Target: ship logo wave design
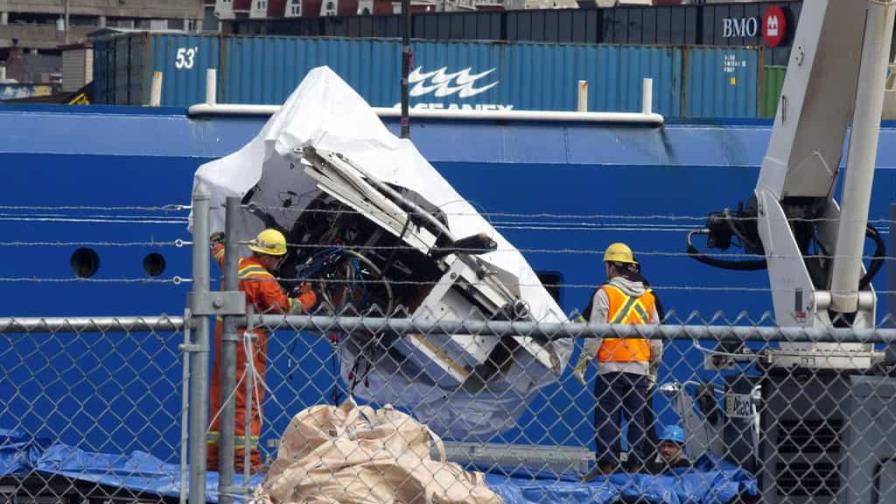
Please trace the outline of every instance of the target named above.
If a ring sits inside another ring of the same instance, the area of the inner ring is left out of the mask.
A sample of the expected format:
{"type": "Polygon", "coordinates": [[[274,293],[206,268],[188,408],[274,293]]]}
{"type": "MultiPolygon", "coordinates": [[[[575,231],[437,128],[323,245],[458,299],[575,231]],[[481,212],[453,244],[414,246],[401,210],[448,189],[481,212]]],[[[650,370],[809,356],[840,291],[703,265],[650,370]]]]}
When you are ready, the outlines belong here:
{"type": "Polygon", "coordinates": [[[446,67],[428,72],[423,72],[421,67],[417,67],[409,76],[409,84],[414,84],[409,93],[411,97],[417,97],[433,93],[437,97],[444,97],[457,94],[459,98],[468,98],[482,93],[496,86],[500,81],[496,81],[479,87],[475,86],[476,82],[494,72],[495,68],[479,73],[471,74],[472,66],[458,72],[448,73],[446,67]]]}

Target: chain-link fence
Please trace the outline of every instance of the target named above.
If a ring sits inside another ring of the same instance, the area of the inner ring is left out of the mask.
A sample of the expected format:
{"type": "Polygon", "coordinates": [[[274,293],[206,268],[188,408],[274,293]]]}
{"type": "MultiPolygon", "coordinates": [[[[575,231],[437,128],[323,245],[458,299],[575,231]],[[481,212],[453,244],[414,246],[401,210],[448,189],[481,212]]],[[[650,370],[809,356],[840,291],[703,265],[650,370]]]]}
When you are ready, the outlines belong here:
{"type": "MultiPolygon", "coordinates": [[[[648,502],[886,502],[896,491],[890,473],[896,448],[896,373],[884,350],[896,337],[894,329],[859,330],[845,329],[805,330],[755,326],[696,325],[668,319],[663,326],[592,326],[577,323],[485,322],[462,317],[434,321],[347,316],[258,317],[256,323],[276,328],[266,381],[271,390],[264,408],[261,450],[271,463],[278,457],[274,448],[284,435],[289,443],[290,421],[297,412],[313,404],[338,405],[348,397],[380,407],[389,404],[426,422],[446,443],[449,459],[495,476],[493,489],[508,502],[590,501],[598,487],[612,494],[599,502],[638,500],[648,502]],[[504,341],[523,334],[545,344],[566,341],[574,345],[573,363],[587,339],[636,341],[641,338],[661,340],[663,351],[655,376],[609,370],[604,361],[588,367],[582,384],[571,365],[531,390],[517,389],[493,374],[491,379],[445,387],[412,356],[400,354],[398,340],[422,335],[447,358],[459,333],[471,342],[504,341]],[[815,350],[815,364],[806,361],[809,351],[782,350],[781,343],[840,345],[842,349],[815,350]],[[792,358],[803,359],[803,366],[792,366],[792,358]],[[620,478],[630,470],[642,476],[620,478]],[[525,498],[513,501],[522,487],[525,498]],[[858,351],[849,345],[870,346],[858,351]],[[468,400],[478,395],[480,405],[468,400]]],[[[294,466],[310,462],[292,457],[294,466]]],[[[333,468],[333,479],[345,468],[333,468]]]]}
{"type": "MultiPolygon", "coordinates": [[[[333,453],[300,452],[306,456],[275,462],[281,438],[295,444],[289,425],[297,414],[315,405],[344,405],[349,397],[380,410],[387,404],[426,422],[444,442],[447,459],[488,475],[487,487],[506,502],[614,502],[639,497],[650,502],[887,502],[896,490],[890,473],[896,446],[896,378],[885,348],[896,340],[896,330],[806,329],[717,325],[671,320],[660,326],[599,326],[562,322],[500,322],[448,317],[435,321],[345,314],[338,316],[253,316],[247,321],[257,328],[270,328],[260,439],[263,471],[308,463],[307,457],[332,463],[333,453]],[[459,333],[472,342],[527,336],[544,344],[568,341],[574,348],[562,372],[529,389],[519,389],[493,374],[489,380],[446,387],[411,358],[396,351],[399,339],[421,335],[448,354],[459,333]],[[588,367],[581,384],[572,366],[586,340],[648,338],[662,341],[663,353],[655,378],[644,379],[643,408],[611,417],[613,393],[625,402],[639,389],[639,380],[628,375],[602,372],[600,363],[588,367]],[[846,356],[856,369],[780,365],[790,354],[781,351],[781,342],[871,345],[869,352],[828,353],[833,364],[846,356]],[[606,430],[617,421],[621,431],[606,430]],[[612,456],[612,467],[600,467],[612,456]],[[643,434],[633,425],[644,422],[643,434]]],[[[183,318],[4,319],[0,325],[4,371],[0,385],[5,402],[2,418],[6,448],[22,453],[3,479],[4,498],[13,502],[43,502],[68,500],[161,502],[177,500],[187,475],[180,459],[186,447],[183,350],[183,318]]],[[[369,487],[374,502],[378,486],[346,468],[346,463],[369,464],[378,457],[359,460],[353,448],[326,471],[323,479],[352,477],[369,487]]],[[[435,443],[430,446],[434,461],[440,456],[435,443]]]]}
{"type": "Polygon", "coordinates": [[[106,502],[124,500],[159,502],[179,495],[180,482],[177,469],[181,462],[182,428],[186,397],[182,393],[186,370],[180,348],[184,341],[184,320],[180,317],[71,318],[0,319],[0,362],[4,362],[0,380],[0,397],[4,398],[1,419],[4,459],[0,498],[13,502],[106,502]],[[170,473],[173,480],[154,489],[140,485],[161,473],[170,473]]]}

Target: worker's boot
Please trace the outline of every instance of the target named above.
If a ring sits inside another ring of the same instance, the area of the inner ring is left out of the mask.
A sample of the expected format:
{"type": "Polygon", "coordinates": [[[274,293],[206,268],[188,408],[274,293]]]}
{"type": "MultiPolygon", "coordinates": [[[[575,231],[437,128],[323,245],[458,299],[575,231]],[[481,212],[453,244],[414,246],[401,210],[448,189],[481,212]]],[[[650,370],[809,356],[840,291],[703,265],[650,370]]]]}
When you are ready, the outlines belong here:
{"type": "Polygon", "coordinates": [[[603,462],[596,465],[598,466],[582,478],[582,481],[586,482],[591,481],[599,477],[612,475],[616,472],[616,468],[615,464],[607,462],[603,462]]]}

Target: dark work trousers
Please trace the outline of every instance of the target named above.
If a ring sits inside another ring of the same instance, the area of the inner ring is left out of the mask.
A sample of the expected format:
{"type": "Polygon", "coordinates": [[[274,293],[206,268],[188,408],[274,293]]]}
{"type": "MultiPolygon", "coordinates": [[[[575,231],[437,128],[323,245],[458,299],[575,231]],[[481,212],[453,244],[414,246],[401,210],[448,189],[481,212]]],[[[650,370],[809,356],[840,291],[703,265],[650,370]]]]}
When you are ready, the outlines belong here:
{"type": "Polygon", "coordinates": [[[651,387],[648,381],[648,387],[646,397],[646,407],[644,410],[645,423],[646,429],[645,462],[651,461],[657,457],[659,444],[657,430],[657,414],[654,410],[653,398],[657,388],[655,384],[651,387]]]}
{"type": "Polygon", "coordinates": [[[596,455],[598,464],[607,464],[618,465],[621,441],[621,422],[623,417],[628,421],[628,434],[627,438],[629,450],[628,465],[643,464],[645,460],[647,440],[645,411],[647,407],[647,399],[648,377],[629,373],[614,372],[597,375],[595,389],[596,404],[595,419],[596,441],[596,455]]]}

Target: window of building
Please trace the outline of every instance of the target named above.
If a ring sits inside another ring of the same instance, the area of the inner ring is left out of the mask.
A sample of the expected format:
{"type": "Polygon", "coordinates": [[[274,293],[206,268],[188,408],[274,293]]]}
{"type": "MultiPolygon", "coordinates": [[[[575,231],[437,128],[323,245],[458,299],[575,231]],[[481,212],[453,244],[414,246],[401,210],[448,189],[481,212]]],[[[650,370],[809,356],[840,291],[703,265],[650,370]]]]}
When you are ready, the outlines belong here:
{"type": "Polygon", "coordinates": [[[301,16],[301,0],[290,0],[290,15],[295,17],[301,16]]]}
{"type": "MultiPolygon", "coordinates": [[[[135,28],[135,20],[131,18],[107,18],[107,26],[111,28],[135,28]]],[[[148,20],[147,24],[146,28],[148,28],[148,20]]]]}
{"type": "Polygon", "coordinates": [[[53,14],[19,13],[15,12],[10,12],[8,15],[8,24],[38,24],[42,25],[49,24],[56,24],[57,20],[60,16],[53,14]]]}
{"type": "Polygon", "coordinates": [[[100,25],[100,18],[97,16],[87,16],[71,15],[69,21],[71,26],[80,26],[91,27],[100,25]]]}

